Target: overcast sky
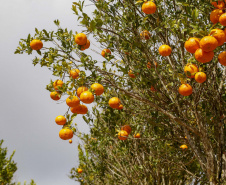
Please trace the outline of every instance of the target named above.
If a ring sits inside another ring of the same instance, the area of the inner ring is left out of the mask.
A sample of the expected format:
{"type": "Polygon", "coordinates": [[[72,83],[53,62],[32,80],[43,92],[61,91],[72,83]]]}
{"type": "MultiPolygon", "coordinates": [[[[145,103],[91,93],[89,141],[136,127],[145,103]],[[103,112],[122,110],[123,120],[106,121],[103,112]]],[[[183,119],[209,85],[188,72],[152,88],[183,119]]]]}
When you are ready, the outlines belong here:
{"type": "MultiPolygon", "coordinates": [[[[55,117],[66,112],[67,108],[65,103],[59,104],[49,98],[49,93],[45,88],[51,79],[56,80],[47,69],[38,66],[34,67],[31,60],[35,56],[27,55],[13,55],[20,38],[26,38],[29,33],[34,34],[35,26],[39,29],[56,30],[53,20],[59,19],[62,27],[66,27],[75,31],[80,31],[78,25],[76,17],[71,10],[72,0],[10,0],[12,1],[1,0],[0,13],[0,21],[1,25],[0,34],[0,65],[0,82],[1,86],[0,97],[0,138],[5,140],[3,147],[7,147],[10,155],[15,148],[16,152],[14,158],[17,163],[18,169],[15,176],[15,180],[22,182],[25,180],[30,183],[30,179],[34,179],[37,185],[72,185],[80,184],[68,178],[70,169],[78,165],[78,158],[77,147],[78,139],[74,136],[71,146],[67,141],[60,140],[58,133],[62,128],[54,123],[55,117]]],[[[78,124],[81,131],[88,131],[86,124],[80,116],[74,119],[78,124]]],[[[86,8],[92,9],[93,5],[86,8]]]]}

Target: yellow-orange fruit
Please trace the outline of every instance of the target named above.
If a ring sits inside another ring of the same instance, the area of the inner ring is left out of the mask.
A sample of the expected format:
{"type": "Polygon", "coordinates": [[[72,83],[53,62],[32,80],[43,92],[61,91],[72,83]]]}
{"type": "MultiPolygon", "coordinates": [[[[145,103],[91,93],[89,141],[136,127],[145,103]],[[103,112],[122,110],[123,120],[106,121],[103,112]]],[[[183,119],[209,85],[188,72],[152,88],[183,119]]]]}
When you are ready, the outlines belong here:
{"type": "Polygon", "coordinates": [[[72,140],[69,140],[70,145],[72,142],[72,140]]]}
{"type": "Polygon", "coordinates": [[[84,103],[89,104],[93,102],[94,101],[94,97],[92,93],[88,91],[83,91],[85,92],[82,92],[80,96],[80,100],[84,103]]]}
{"type": "MultiPolygon", "coordinates": [[[[147,64],[147,68],[149,68],[150,69],[152,65],[149,61],[147,64]]],[[[158,67],[158,63],[154,61],[154,64],[156,68],[158,67]]]]}
{"type": "Polygon", "coordinates": [[[120,98],[114,97],[109,100],[109,105],[111,108],[115,108],[116,109],[120,106],[121,102],[119,99],[120,98]]]}
{"type": "Polygon", "coordinates": [[[134,134],[134,138],[140,138],[140,133],[136,133],[138,134],[134,134]]]}
{"type": "Polygon", "coordinates": [[[64,125],[66,122],[66,118],[64,116],[60,115],[56,117],[55,120],[56,124],[60,125],[64,125]]]}
{"type": "Polygon", "coordinates": [[[219,18],[223,13],[223,11],[219,9],[216,9],[212,11],[210,15],[210,21],[214,24],[218,23],[219,22],[219,18]]]}
{"type": "Polygon", "coordinates": [[[89,48],[90,46],[90,42],[87,38],[87,40],[86,44],[81,46],[81,49],[82,51],[89,48]]]}
{"type": "Polygon", "coordinates": [[[55,80],[53,84],[55,90],[58,90],[58,87],[62,87],[63,85],[63,81],[59,80],[55,80]]]}
{"type": "Polygon", "coordinates": [[[80,98],[81,93],[85,91],[88,91],[88,88],[84,86],[82,86],[78,88],[77,91],[77,96],[80,98]]]}
{"type": "Polygon", "coordinates": [[[195,75],[195,79],[198,83],[202,83],[206,81],[206,74],[203,72],[197,72],[195,75]]]}
{"type": "Polygon", "coordinates": [[[66,100],[66,104],[70,107],[74,107],[79,105],[80,103],[80,101],[77,96],[69,96],[66,100]]]}
{"type": "Polygon", "coordinates": [[[182,84],[179,88],[179,93],[184,96],[188,96],[192,94],[192,87],[188,84],[182,84]]]}
{"type": "Polygon", "coordinates": [[[56,101],[60,99],[61,97],[60,93],[59,93],[56,91],[52,92],[50,94],[51,99],[52,99],[56,101]]]}
{"type": "Polygon", "coordinates": [[[141,32],[140,35],[141,38],[146,40],[150,39],[151,34],[149,34],[151,33],[146,30],[145,30],[141,32]]]}
{"type": "Polygon", "coordinates": [[[123,105],[121,103],[117,109],[119,110],[123,109],[123,105]]]}
{"type": "Polygon", "coordinates": [[[219,21],[221,25],[226,26],[226,13],[224,13],[219,17],[219,21]]]}
{"type": "Polygon", "coordinates": [[[103,49],[101,53],[102,56],[105,57],[106,53],[111,54],[111,51],[108,49],[103,49]]]}
{"type": "Polygon", "coordinates": [[[213,29],[212,31],[211,29],[210,36],[213,36],[218,42],[218,46],[220,46],[224,44],[226,37],[226,36],[223,30],[219,29],[213,29]]]}
{"type": "Polygon", "coordinates": [[[131,71],[133,70],[130,70],[128,73],[129,77],[132,78],[136,78],[135,74],[131,71]]]}
{"type": "Polygon", "coordinates": [[[190,38],[186,41],[184,46],[185,48],[188,52],[193,54],[193,52],[194,54],[196,50],[200,47],[199,44],[200,40],[198,38],[192,37],[190,38]]]}
{"type": "Polygon", "coordinates": [[[142,11],[146,14],[151,14],[155,13],[155,12],[157,8],[155,4],[156,3],[154,3],[151,1],[147,1],[143,3],[142,6],[142,11]]]}
{"type": "Polygon", "coordinates": [[[91,89],[95,91],[94,92],[96,95],[100,95],[104,92],[104,88],[101,84],[97,83],[95,83],[91,85],[91,89]]]}
{"type": "Polygon", "coordinates": [[[79,76],[80,71],[77,69],[73,69],[71,70],[70,71],[70,77],[74,78],[72,79],[77,79],[79,76]]]}
{"type": "Polygon", "coordinates": [[[67,128],[62,128],[64,129],[61,129],[59,133],[59,137],[64,140],[67,140],[72,138],[73,136],[73,131],[71,129],[67,128]]]}
{"type": "Polygon", "coordinates": [[[171,54],[172,50],[170,46],[166,45],[161,45],[159,48],[159,54],[162,56],[169,56],[171,54]]]}
{"type": "Polygon", "coordinates": [[[194,78],[195,77],[195,73],[197,73],[199,71],[197,66],[194,64],[188,64],[184,67],[184,71],[187,77],[190,78],[194,78]],[[188,74],[189,71],[190,74],[188,74]]]}
{"type": "Polygon", "coordinates": [[[221,52],[218,56],[218,60],[221,65],[226,66],[226,51],[221,52]]]}
{"type": "Polygon", "coordinates": [[[132,130],[130,126],[129,125],[125,125],[121,127],[121,130],[125,130],[128,134],[130,134],[132,130]]]}
{"type": "Polygon", "coordinates": [[[200,47],[203,51],[208,52],[212,51],[216,49],[218,45],[218,43],[217,39],[212,36],[206,36],[201,39],[199,45],[200,43],[200,47]]]}
{"type": "Polygon", "coordinates": [[[78,33],[77,35],[76,33],[75,39],[75,43],[79,45],[85,45],[87,42],[87,38],[85,34],[83,33],[78,33]]]}
{"type": "Polygon", "coordinates": [[[80,168],[77,168],[78,173],[82,173],[84,171],[80,168]]]}
{"type": "Polygon", "coordinates": [[[198,62],[205,63],[209,62],[213,59],[214,55],[214,52],[213,51],[207,52],[204,51],[200,48],[196,50],[195,54],[195,58],[198,62]]]}
{"type": "Polygon", "coordinates": [[[128,134],[125,130],[121,130],[118,134],[118,138],[121,140],[126,140],[128,136],[128,134]]]}
{"type": "Polygon", "coordinates": [[[188,148],[187,145],[181,145],[180,148],[183,149],[183,150],[188,148]]]}
{"type": "Polygon", "coordinates": [[[30,42],[30,46],[32,50],[40,50],[43,46],[43,44],[41,40],[35,39],[30,42]]]}

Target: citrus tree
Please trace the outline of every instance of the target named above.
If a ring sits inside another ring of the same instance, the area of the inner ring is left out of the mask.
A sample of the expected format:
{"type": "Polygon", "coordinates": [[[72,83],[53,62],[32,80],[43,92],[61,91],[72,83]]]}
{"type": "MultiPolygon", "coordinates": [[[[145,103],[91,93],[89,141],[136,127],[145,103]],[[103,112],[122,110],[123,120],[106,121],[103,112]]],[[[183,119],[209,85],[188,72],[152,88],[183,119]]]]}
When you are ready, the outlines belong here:
{"type": "Polygon", "coordinates": [[[53,100],[60,101],[62,96],[66,95],[66,102],[69,107],[64,116],[58,116],[55,121],[59,125],[63,125],[59,135],[62,140],[71,139],[76,132],[76,126],[71,125],[78,114],[82,114],[85,121],[90,125],[91,135],[76,134],[85,142],[79,147],[81,167],[77,170],[72,168],[72,177],[79,180],[81,175],[89,184],[94,179],[109,183],[108,180],[116,183],[123,181],[120,177],[125,178],[125,184],[131,183],[131,178],[136,177],[133,183],[137,184],[162,183],[164,178],[167,183],[181,183],[190,182],[195,179],[197,183],[220,184],[226,182],[225,125],[225,76],[226,54],[225,50],[226,32],[224,28],[226,25],[225,2],[221,1],[161,0],[152,1],[116,0],[99,0],[90,2],[89,6],[96,6],[92,16],[88,16],[84,1],[74,2],[71,8],[84,28],[83,33],[78,33],[61,27],[58,20],[53,21],[58,27],[56,31],[37,30],[34,36],[28,35],[27,39],[21,39],[20,44],[15,53],[21,54],[25,52],[29,54],[36,50],[40,57],[34,57],[33,64],[48,67],[58,79],[49,83],[47,87],[53,100]],[[94,107],[89,111],[85,104],[90,104],[94,107]],[[85,165],[92,167],[89,171],[85,165]],[[91,137],[96,141],[89,142],[91,137]],[[103,55],[96,58],[96,54],[103,55]]]}

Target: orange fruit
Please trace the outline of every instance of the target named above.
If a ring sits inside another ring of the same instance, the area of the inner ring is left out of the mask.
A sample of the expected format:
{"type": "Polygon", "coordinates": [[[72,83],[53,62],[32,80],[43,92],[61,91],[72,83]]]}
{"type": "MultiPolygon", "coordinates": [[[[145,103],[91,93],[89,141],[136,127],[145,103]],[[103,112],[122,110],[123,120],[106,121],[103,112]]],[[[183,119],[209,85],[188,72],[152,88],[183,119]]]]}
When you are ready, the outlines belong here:
{"type": "Polygon", "coordinates": [[[183,149],[183,150],[188,148],[187,145],[183,144],[185,145],[181,145],[180,148],[183,149]]]}
{"type": "Polygon", "coordinates": [[[85,45],[87,42],[87,38],[85,34],[83,33],[78,33],[77,35],[76,33],[75,39],[75,43],[79,45],[85,45]]]}
{"type": "Polygon", "coordinates": [[[88,91],[88,88],[84,86],[82,86],[78,88],[77,91],[77,96],[80,98],[81,93],[85,91],[88,91]]]}
{"type": "Polygon", "coordinates": [[[140,133],[136,133],[138,134],[134,134],[134,138],[140,138],[140,133]]]}
{"type": "Polygon", "coordinates": [[[97,83],[95,83],[91,85],[91,89],[94,90],[94,91],[96,95],[100,95],[104,92],[104,88],[101,84],[97,83]]]}
{"type": "Polygon", "coordinates": [[[30,43],[30,46],[32,50],[40,50],[43,46],[43,44],[41,40],[34,39],[34,41],[33,39],[30,43]]]}
{"type": "Polygon", "coordinates": [[[169,56],[171,54],[172,50],[170,46],[166,45],[161,45],[159,48],[159,54],[162,56],[169,56]]]}
{"type": "Polygon", "coordinates": [[[151,33],[146,30],[145,30],[141,32],[140,35],[141,38],[146,40],[150,39],[151,34],[149,34],[151,33]]]}
{"type": "Polygon", "coordinates": [[[63,81],[59,80],[55,80],[53,84],[55,90],[58,90],[58,87],[62,87],[63,85],[63,81]]]}
{"type": "Polygon", "coordinates": [[[219,9],[216,9],[212,11],[210,15],[210,21],[214,24],[218,23],[219,22],[219,18],[223,13],[223,11],[219,9]]]}
{"type": "Polygon", "coordinates": [[[135,74],[131,71],[133,70],[130,70],[128,73],[129,77],[132,78],[136,78],[135,74]]]}
{"type": "Polygon", "coordinates": [[[184,96],[188,96],[192,94],[192,87],[188,84],[182,84],[179,88],[179,93],[184,96]]]}
{"type": "Polygon", "coordinates": [[[79,105],[80,103],[80,101],[77,96],[69,96],[66,100],[66,104],[70,107],[74,107],[79,105]]]}
{"type": "Polygon", "coordinates": [[[226,13],[224,13],[219,17],[219,21],[221,25],[226,26],[226,13]]]}
{"type": "Polygon", "coordinates": [[[78,173],[82,173],[84,171],[80,168],[77,168],[78,173]]]}
{"type": "Polygon", "coordinates": [[[155,13],[155,12],[157,8],[155,4],[156,3],[154,3],[151,1],[147,1],[143,3],[142,6],[142,11],[146,14],[151,14],[155,13]]]}
{"type": "Polygon", "coordinates": [[[121,102],[119,99],[120,98],[114,97],[109,100],[109,105],[111,108],[115,108],[116,109],[120,106],[121,102]]]}
{"type": "Polygon", "coordinates": [[[72,140],[69,140],[70,145],[72,142],[72,140]]]}
{"type": "Polygon", "coordinates": [[[121,103],[117,109],[119,110],[123,109],[123,105],[121,103]]]}
{"type": "Polygon", "coordinates": [[[126,140],[128,136],[128,134],[125,130],[121,130],[120,132],[119,130],[118,137],[120,140],[126,140]]]}
{"type": "Polygon", "coordinates": [[[226,66],[226,51],[221,52],[218,56],[218,60],[221,65],[226,66]]]}
{"type": "Polygon", "coordinates": [[[217,39],[212,36],[207,36],[203,37],[200,41],[200,47],[203,51],[208,52],[215,50],[218,45],[218,43],[217,39]]]}
{"type": "Polygon", "coordinates": [[[74,107],[70,107],[71,112],[73,113],[80,114],[82,110],[82,107],[80,103],[79,105],[74,107]]]}
{"type": "MultiPolygon", "coordinates": [[[[147,64],[147,68],[151,69],[149,68],[151,68],[151,63],[149,61],[147,64]]],[[[154,64],[156,68],[158,67],[158,63],[154,61],[154,64]]]]}
{"type": "Polygon", "coordinates": [[[101,54],[104,58],[106,53],[111,54],[111,51],[108,49],[103,49],[101,53],[101,54]]]}
{"type": "Polygon", "coordinates": [[[80,100],[84,103],[89,104],[93,102],[94,101],[94,97],[92,93],[88,91],[83,91],[85,92],[82,92],[80,96],[80,100]]]}
{"type": "Polygon", "coordinates": [[[60,125],[64,125],[66,122],[66,118],[64,116],[60,115],[56,117],[55,120],[56,124],[60,125]]]}
{"type": "Polygon", "coordinates": [[[121,127],[121,130],[123,130],[127,132],[129,134],[130,134],[132,130],[130,126],[129,125],[125,125],[121,127]]]}
{"type": "Polygon", "coordinates": [[[216,2],[211,2],[212,5],[216,8],[221,9],[225,8],[225,3],[223,1],[220,1],[216,2]]]}
{"type": "Polygon", "coordinates": [[[89,48],[90,46],[90,42],[87,38],[87,40],[86,44],[81,46],[81,49],[82,51],[89,48]]]}
{"type": "Polygon", "coordinates": [[[62,128],[64,129],[61,129],[59,133],[59,137],[64,140],[67,140],[72,138],[73,136],[73,131],[71,129],[67,128],[62,128]]]}
{"type": "Polygon", "coordinates": [[[196,50],[200,47],[199,44],[200,40],[198,38],[192,37],[190,38],[186,41],[184,46],[186,50],[190,53],[195,53],[196,50]]]}
{"type": "Polygon", "coordinates": [[[207,52],[204,51],[200,48],[196,50],[195,55],[195,59],[200,62],[202,63],[206,63],[211,61],[212,60],[214,56],[214,52],[213,51],[207,52]]]}
{"type": "Polygon", "coordinates": [[[194,64],[188,64],[184,67],[184,71],[187,77],[190,78],[194,78],[195,76],[195,72],[196,74],[199,70],[198,67],[194,64]],[[190,74],[188,74],[189,71],[190,74]]]}
{"type": "Polygon", "coordinates": [[[223,30],[219,29],[213,29],[212,31],[211,29],[210,36],[213,36],[218,42],[218,46],[219,46],[223,45],[226,39],[226,36],[223,30]]]}
{"type": "Polygon", "coordinates": [[[150,90],[153,92],[154,92],[158,91],[153,87],[155,86],[151,86],[150,90]]]}
{"type": "Polygon", "coordinates": [[[87,105],[81,105],[80,114],[87,114],[88,110],[89,109],[85,106],[87,105]]]}
{"type": "Polygon", "coordinates": [[[206,74],[203,72],[197,72],[195,75],[195,79],[198,83],[202,83],[206,81],[206,74]]]}
{"type": "Polygon", "coordinates": [[[73,69],[71,70],[70,71],[70,77],[74,78],[72,79],[77,79],[79,76],[80,71],[77,69],[73,69]]]}
{"type": "Polygon", "coordinates": [[[56,91],[52,92],[50,94],[51,99],[56,100],[56,101],[60,99],[61,97],[60,93],[56,91]]]}

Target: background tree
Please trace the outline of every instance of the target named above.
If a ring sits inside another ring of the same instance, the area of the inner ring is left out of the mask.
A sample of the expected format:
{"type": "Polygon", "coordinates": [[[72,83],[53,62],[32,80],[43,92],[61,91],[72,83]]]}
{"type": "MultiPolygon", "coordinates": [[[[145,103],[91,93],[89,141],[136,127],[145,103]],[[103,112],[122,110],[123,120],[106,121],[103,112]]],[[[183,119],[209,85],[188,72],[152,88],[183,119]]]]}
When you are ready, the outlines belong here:
{"type": "MultiPolygon", "coordinates": [[[[32,49],[37,51],[41,58],[35,57],[32,63],[47,67],[62,81],[61,86],[56,82],[51,81],[47,88],[51,92],[51,98],[58,101],[62,95],[74,96],[78,87],[83,86],[90,87],[95,81],[105,86],[105,93],[101,96],[95,96],[96,105],[92,108],[97,120],[88,112],[84,118],[91,127],[91,133],[97,140],[97,148],[89,145],[88,136],[81,136],[88,148],[80,149],[80,156],[81,164],[92,166],[94,175],[84,177],[87,182],[92,183],[92,179],[96,174],[101,182],[106,182],[110,175],[115,180],[121,176],[129,183],[130,178],[136,176],[133,183],[170,183],[169,179],[177,179],[177,183],[191,182],[192,178],[199,182],[213,184],[220,184],[226,181],[225,130],[225,67],[226,63],[224,57],[225,42],[226,37],[224,31],[224,2],[212,2],[205,0],[196,1],[186,0],[174,1],[162,0],[157,0],[153,3],[142,1],[100,0],[91,2],[96,8],[91,18],[84,11],[84,1],[74,2],[72,9],[86,30],[84,32],[94,37],[103,49],[108,49],[112,52],[102,53],[103,59],[96,59],[83,50],[88,48],[89,42],[79,43],[86,36],[61,28],[58,20],[54,21],[58,28],[56,32],[36,29],[36,34],[32,38],[29,34],[27,39],[22,39],[15,53],[32,53],[32,49]],[[140,140],[131,139],[131,134],[126,141],[119,141],[116,136],[117,132],[123,124],[129,124],[134,132],[143,132],[140,140]],[[123,105],[123,111],[109,108],[108,102],[111,97],[118,97],[123,105]],[[37,44],[38,48],[33,47],[33,38],[52,43],[42,48],[42,42],[37,44]],[[136,165],[140,162],[140,166],[145,167],[141,174],[137,174],[136,165]],[[164,169],[162,173],[146,176],[155,169],[164,169]],[[179,146],[184,143],[189,148],[182,152],[179,146]],[[116,149],[108,149],[110,140],[113,145],[119,147],[116,149]],[[202,75],[194,78],[198,71],[203,71],[202,75]],[[125,171],[129,169],[128,173],[120,173],[119,169],[125,171]],[[124,162],[125,153],[128,157],[126,164],[124,162]],[[94,165],[101,165],[98,172],[94,165]],[[135,151],[139,145],[139,156],[135,151]],[[167,181],[159,180],[162,175],[167,181]],[[155,163],[154,168],[146,166],[155,163]],[[117,167],[110,169],[111,165],[117,167]],[[180,175],[176,178],[176,172],[180,175]],[[187,40],[188,46],[184,45],[187,40]],[[86,151],[85,156],[81,153],[86,151]],[[100,113],[95,114],[99,109],[100,113]],[[142,162],[138,161],[143,157],[142,162]],[[171,173],[174,169],[175,173],[171,173]]],[[[68,120],[63,127],[73,129],[72,121],[78,113],[69,114],[70,107],[65,115],[68,120]]],[[[73,173],[77,170],[72,170],[72,178],[80,178],[73,173]]],[[[95,93],[91,87],[89,91],[95,93]]],[[[102,52],[91,50],[97,53],[102,52]]]]}

